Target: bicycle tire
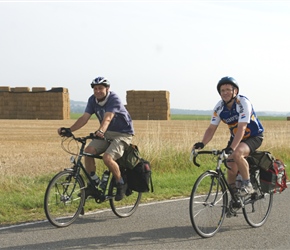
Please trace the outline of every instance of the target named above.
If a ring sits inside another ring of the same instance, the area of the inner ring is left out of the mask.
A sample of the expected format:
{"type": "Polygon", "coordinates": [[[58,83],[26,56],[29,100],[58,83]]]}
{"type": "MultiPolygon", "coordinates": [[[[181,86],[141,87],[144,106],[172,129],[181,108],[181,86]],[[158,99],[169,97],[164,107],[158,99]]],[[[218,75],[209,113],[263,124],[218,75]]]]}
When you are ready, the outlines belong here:
{"type": "Polygon", "coordinates": [[[214,236],[219,230],[223,222],[226,215],[227,206],[228,200],[228,196],[225,185],[216,172],[212,171],[208,171],[201,174],[196,181],[193,187],[190,198],[190,209],[189,207],[191,223],[197,234],[204,238],[208,238],[214,236]]]}
{"type": "Polygon", "coordinates": [[[115,197],[117,190],[117,189],[114,178],[112,178],[110,182],[108,193],[108,194],[111,198],[109,200],[111,209],[115,215],[121,218],[129,217],[130,216],[136,211],[138,207],[142,197],[142,193],[140,192],[133,191],[129,189],[127,189],[126,193],[121,201],[115,201],[114,197],[115,197]]]}
{"type": "Polygon", "coordinates": [[[75,177],[73,170],[64,170],[55,175],[51,180],[48,185],[45,193],[44,202],[44,208],[46,216],[49,222],[53,225],[57,227],[66,227],[73,223],[82,211],[85,201],[84,181],[81,176],[75,177]]]}
{"type": "Polygon", "coordinates": [[[255,172],[251,173],[251,181],[253,185],[255,188],[256,192],[250,196],[245,198],[243,202],[244,203],[243,212],[244,217],[247,223],[251,226],[255,228],[260,227],[266,222],[270,214],[273,202],[273,193],[263,193],[259,187],[260,186],[259,181],[259,170],[257,173],[257,170],[255,174],[255,172]]]}

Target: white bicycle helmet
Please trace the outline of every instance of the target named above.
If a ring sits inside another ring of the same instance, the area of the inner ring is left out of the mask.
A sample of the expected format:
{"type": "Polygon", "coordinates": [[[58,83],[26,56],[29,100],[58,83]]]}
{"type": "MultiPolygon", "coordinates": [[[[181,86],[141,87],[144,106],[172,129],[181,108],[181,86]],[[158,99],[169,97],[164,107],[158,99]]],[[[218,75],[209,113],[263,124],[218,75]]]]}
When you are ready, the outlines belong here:
{"type": "Polygon", "coordinates": [[[98,77],[94,79],[91,84],[91,86],[93,89],[95,85],[102,85],[106,87],[110,87],[110,83],[106,78],[102,77],[98,77]]]}

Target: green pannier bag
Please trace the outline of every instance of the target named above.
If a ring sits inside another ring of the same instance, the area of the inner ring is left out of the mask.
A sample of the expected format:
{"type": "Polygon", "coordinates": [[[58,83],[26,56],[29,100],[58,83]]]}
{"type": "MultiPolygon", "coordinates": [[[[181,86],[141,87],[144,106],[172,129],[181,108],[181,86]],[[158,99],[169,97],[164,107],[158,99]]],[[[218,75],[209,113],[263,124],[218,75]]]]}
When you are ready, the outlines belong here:
{"type": "Polygon", "coordinates": [[[137,146],[138,145],[130,144],[124,152],[123,156],[117,160],[117,162],[121,167],[126,168],[132,169],[139,163],[141,158],[139,150],[137,146]]]}
{"type": "Polygon", "coordinates": [[[251,158],[251,162],[250,163],[259,167],[265,170],[266,170],[270,169],[273,165],[273,163],[275,159],[273,155],[269,152],[265,151],[256,151],[250,154],[251,158]]]}

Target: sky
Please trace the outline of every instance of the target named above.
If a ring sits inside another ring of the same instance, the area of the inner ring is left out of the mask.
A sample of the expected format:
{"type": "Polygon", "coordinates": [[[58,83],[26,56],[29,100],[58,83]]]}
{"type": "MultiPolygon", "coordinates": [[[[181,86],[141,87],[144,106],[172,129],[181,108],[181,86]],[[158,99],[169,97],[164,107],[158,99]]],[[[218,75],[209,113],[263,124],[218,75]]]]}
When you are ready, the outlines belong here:
{"type": "Polygon", "coordinates": [[[54,87],[68,87],[71,100],[85,102],[92,93],[90,83],[98,76],[105,76],[111,83],[111,90],[117,93],[126,105],[126,90],[166,90],[170,92],[170,107],[178,109],[211,110],[220,98],[216,89],[217,82],[224,76],[235,77],[240,87],[240,93],[250,99],[256,111],[290,112],[290,34],[289,30],[290,18],[290,1],[161,1],[84,1],[0,1],[0,86],[21,87],[44,87],[48,90],[54,87]]]}

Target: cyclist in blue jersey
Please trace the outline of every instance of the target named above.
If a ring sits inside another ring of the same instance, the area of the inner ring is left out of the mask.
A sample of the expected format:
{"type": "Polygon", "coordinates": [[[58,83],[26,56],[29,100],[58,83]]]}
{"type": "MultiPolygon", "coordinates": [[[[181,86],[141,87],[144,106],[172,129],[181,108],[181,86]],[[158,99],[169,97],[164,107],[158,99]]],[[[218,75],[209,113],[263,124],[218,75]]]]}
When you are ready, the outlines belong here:
{"type": "Polygon", "coordinates": [[[239,172],[243,179],[241,188],[238,195],[243,196],[254,193],[254,190],[250,181],[249,172],[249,165],[245,158],[247,156],[261,146],[263,139],[263,135],[264,129],[255,112],[251,103],[248,98],[242,95],[239,95],[239,87],[237,82],[234,78],[226,76],[219,81],[217,85],[217,90],[221,97],[221,100],[216,105],[213,112],[210,124],[205,133],[201,142],[196,143],[193,145],[193,149],[202,149],[213,137],[221,121],[227,124],[230,132],[230,138],[227,146],[225,150],[228,155],[229,153],[228,164],[231,168],[228,172],[227,180],[231,187],[235,190],[235,182],[237,173],[239,172]],[[234,161],[230,162],[232,158],[234,161]]]}
{"type": "MultiPolygon", "coordinates": [[[[69,128],[59,128],[58,131],[59,135],[69,136],[71,132],[78,130],[85,125],[94,113],[97,117],[100,124],[95,133],[98,137],[104,138],[105,137],[111,141],[110,143],[105,140],[92,140],[88,145],[85,150],[86,153],[95,154],[103,154],[103,161],[112,173],[115,178],[117,187],[117,193],[114,200],[118,201],[121,200],[126,192],[127,186],[122,177],[116,160],[122,156],[125,150],[131,142],[134,134],[134,130],[132,120],[130,115],[118,96],[114,92],[110,91],[110,83],[105,77],[98,77],[92,81],[91,88],[93,88],[94,94],[89,97],[84,114],[69,128]],[[67,130],[68,129],[69,133],[62,132],[67,130]]],[[[94,181],[98,184],[100,180],[96,173],[95,159],[91,157],[85,157],[85,166],[87,171],[91,176],[94,181]]],[[[89,182],[85,190],[86,194],[86,197],[96,195],[89,182]]]]}

